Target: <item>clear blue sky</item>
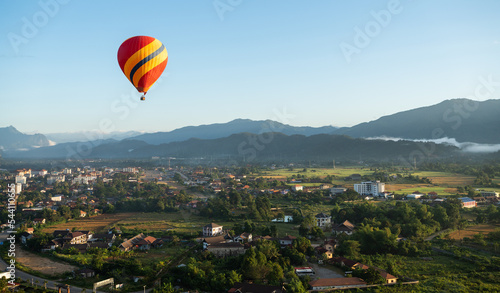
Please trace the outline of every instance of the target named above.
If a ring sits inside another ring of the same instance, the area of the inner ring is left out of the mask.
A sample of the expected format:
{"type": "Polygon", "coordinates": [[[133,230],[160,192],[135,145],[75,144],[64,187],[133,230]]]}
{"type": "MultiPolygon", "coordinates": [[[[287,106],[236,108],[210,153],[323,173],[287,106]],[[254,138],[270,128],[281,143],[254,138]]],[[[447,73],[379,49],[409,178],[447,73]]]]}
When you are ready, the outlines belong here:
{"type": "MultiPolygon", "coordinates": [[[[438,103],[446,99],[472,97],[482,77],[500,81],[500,1],[417,1],[413,0],[387,1],[297,1],[237,0],[193,1],[102,1],[52,0],[29,1],[0,0],[0,83],[2,90],[0,97],[0,127],[11,125],[26,133],[47,133],[97,130],[168,131],[184,126],[227,122],[237,118],[260,120],[269,119],[297,126],[351,126],[397,112],[438,103]],[[140,96],[122,73],[118,65],[116,55],[119,46],[126,39],[136,35],[149,35],[161,40],[169,52],[169,61],[161,80],[151,88],[145,102],[138,101],[140,96]]],[[[500,86],[487,97],[500,99],[500,86]]]]}

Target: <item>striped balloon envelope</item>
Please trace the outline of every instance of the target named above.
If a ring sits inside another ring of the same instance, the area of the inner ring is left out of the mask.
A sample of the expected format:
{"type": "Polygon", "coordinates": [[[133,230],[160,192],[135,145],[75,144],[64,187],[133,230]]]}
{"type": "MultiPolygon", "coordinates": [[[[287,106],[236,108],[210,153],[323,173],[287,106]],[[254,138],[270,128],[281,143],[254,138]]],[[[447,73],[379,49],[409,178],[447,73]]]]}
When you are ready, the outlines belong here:
{"type": "Polygon", "coordinates": [[[167,65],[168,57],[167,50],[161,42],[155,38],[147,36],[135,36],[124,41],[119,48],[117,56],[119,65],[124,74],[140,93],[144,93],[140,100],[145,100],[145,95],[149,89],[157,80],[161,75],[167,65]]]}

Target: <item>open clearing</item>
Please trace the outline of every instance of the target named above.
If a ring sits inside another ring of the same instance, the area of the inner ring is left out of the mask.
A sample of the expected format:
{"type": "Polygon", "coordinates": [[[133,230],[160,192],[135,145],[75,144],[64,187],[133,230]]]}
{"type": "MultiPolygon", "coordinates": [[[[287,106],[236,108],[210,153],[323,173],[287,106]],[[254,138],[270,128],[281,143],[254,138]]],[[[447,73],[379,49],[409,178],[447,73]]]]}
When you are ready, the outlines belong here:
{"type": "MultiPolygon", "coordinates": [[[[292,171],[283,169],[270,171],[266,171],[260,174],[262,177],[279,179],[285,179],[294,175],[299,175],[309,177],[318,177],[322,178],[331,175],[336,176],[333,183],[338,184],[345,185],[344,178],[352,174],[369,175],[373,174],[375,172],[368,168],[354,167],[337,167],[336,169],[330,168],[307,168],[307,172],[303,172],[301,168],[296,168],[292,171]]],[[[432,181],[432,185],[437,185],[442,187],[453,188],[459,186],[472,185],[476,177],[445,172],[419,171],[417,172],[411,172],[412,175],[421,177],[427,177],[432,181]]],[[[396,172],[390,174],[396,174],[396,172]]]]}
{"type": "Polygon", "coordinates": [[[44,274],[53,276],[73,271],[78,269],[78,267],[68,264],[64,263],[56,262],[48,258],[38,256],[38,255],[28,252],[18,247],[16,250],[16,262],[17,262],[35,271],[38,271],[44,274]]]}
{"type": "Polygon", "coordinates": [[[466,228],[465,230],[455,231],[451,233],[450,234],[450,238],[455,240],[459,240],[464,238],[465,237],[471,238],[475,235],[481,233],[485,234],[485,235],[491,232],[494,232],[495,230],[500,228],[500,224],[479,224],[481,225],[477,225],[470,227],[466,228]]]}
{"type": "Polygon", "coordinates": [[[62,230],[75,228],[78,230],[89,230],[95,233],[104,232],[106,228],[110,228],[118,223],[123,220],[131,217],[139,213],[119,213],[115,214],[105,214],[99,215],[92,217],[88,217],[70,221],[46,227],[41,232],[47,233],[51,233],[55,230],[62,230]]]}

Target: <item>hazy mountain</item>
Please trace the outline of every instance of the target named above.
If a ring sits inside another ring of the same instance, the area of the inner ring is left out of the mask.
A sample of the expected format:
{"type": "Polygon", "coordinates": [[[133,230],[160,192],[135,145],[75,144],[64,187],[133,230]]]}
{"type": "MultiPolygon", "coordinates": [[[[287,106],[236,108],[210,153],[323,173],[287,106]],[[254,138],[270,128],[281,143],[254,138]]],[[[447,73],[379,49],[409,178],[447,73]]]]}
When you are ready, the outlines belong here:
{"type": "Polygon", "coordinates": [[[7,150],[26,149],[30,149],[34,148],[47,146],[51,145],[50,141],[42,134],[36,134],[30,135],[24,134],[20,132],[12,126],[8,127],[0,128],[0,149],[7,150]]]}
{"type": "Polygon", "coordinates": [[[118,132],[104,133],[97,131],[80,131],[82,132],[64,133],[54,133],[44,134],[47,138],[56,143],[77,142],[81,142],[99,140],[105,140],[109,139],[120,140],[140,135],[143,133],[136,131],[118,132]]]}
{"type": "Polygon", "coordinates": [[[212,139],[190,139],[186,141],[157,145],[150,145],[144,142],[135,140],[125,140],[118,142],[109,142],[93,146],[89,145],[65,144],[23,152],[9,152],[5,154],[5,158],[61,158],[70,159],[95,158],[110,159],[114,158],[129,159],[150,158],[154,156],[164,157],[218,159],[222,158],[250,162],[274,160],[287,161],[295,161],[316,160],[329,161],[333,159],[340,160],[367,160],[371,159],[382,160],[388,159],[397,160],[410,158],[410,154],[422,149],[431,150],[427,155],[432,158],[448,157],[459,153],[458,148],[451,146],[403,141],[388,141],[357,139],[339,135],[332,135],[322,134],[309,136],[299,135],[286,135],[279,133],[270,133],[259,135],[248,133],[239,133],[224,138],[212,139]],[[79,149],[84,151],[73,152],[79,149]]]}
{"type": "Polygon", "coordinates": [[[332,126],[316,127],[299,127],[287,125],[282,123],[270,120],[260,121],[255,121],[247,119],[237,119],[230,122],[206,125],[194,126],[189,126],[181,128],[168,132],[148,133],[133,137],[130,139],[141,140],[151,144],[159,144],[187,140],[191,138],[210,139],[227,137],[233,134],[242,133],[249,133],[258,134],[268,132],[279,132],[288,135],[299,134],[307,136],[318,134],[333,133],[337,128],[332,126]]]}
{"type": "Polygon", "coordinates": [[[65,159],[79,159],[93,157],[95,148],[104,144],[112,144],[118,142],[114,140],[95,140],[97,141],[85,142],[75,142],[61,143],[56,145],[28,150],[18,150],[4,151],[3,156],[6,158],[13,157],[17,158],[36,159],[50,159],[54,158],[65,159]]]}
{"type": "Polygon", "coordinates": [[[343,128],[336,131],[337,134],[344,134],[353,137],[378,137],[383,136],[413,139],[433,139],[446,137],[455,139],[459,142],[465,142],[486,143],[495,144],[500,143],[500,100],[490,100],[479,102],[466,99],[454,99],[444,101],[438,104],[406,111],[382,117],[374,121],[359,124],[349,128],[343,128]]]}

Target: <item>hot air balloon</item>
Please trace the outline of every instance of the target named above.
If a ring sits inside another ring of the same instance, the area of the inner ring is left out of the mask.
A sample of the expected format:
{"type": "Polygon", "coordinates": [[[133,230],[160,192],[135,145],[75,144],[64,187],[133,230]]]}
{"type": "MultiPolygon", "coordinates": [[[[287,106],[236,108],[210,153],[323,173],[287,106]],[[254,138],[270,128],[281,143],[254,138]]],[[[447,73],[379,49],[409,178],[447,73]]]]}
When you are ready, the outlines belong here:
{"type": "Polygon", "coordinates": [[[168,59],[168,54],[166,49],[162,43],[155,38],[147,36],[135,36],[124,41],[119,48],[117,55],[119,66],[125,75],[136,88],[138,92],[143,93],[141,100],[145,100],[145,96],[149,89],[158,79],[166,67],[168,59]]]}

